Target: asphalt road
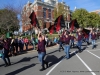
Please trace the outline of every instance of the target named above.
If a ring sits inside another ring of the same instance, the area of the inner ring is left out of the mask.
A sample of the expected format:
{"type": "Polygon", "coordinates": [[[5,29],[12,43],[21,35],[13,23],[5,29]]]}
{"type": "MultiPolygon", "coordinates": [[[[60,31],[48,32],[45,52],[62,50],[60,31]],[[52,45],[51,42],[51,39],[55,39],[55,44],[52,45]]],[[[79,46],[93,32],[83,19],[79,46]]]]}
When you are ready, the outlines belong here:
{"type": "Polygon", "coordinates": [[[60,53],[58,50],[58,46],[54,46],[47,49],[47,54],[45,58],[48,62],[49,60],[49,68],[47,68],[47,69],[43,71],[39,71],[39,70],[41,67],[41,65],[37,57],[37,51],[30,51],[27,53],[23,54],[13,57],[10,58],[11,60],[12,65],[7,67],[4,67],[4,63],[1,58],[0,61],[0,75],[100,75],[100,40],[98,40],[96,41],[97,45],[97,48],[93,49],[92,49],[91,45],[90,45],[86,47],[86,43],[83,43],[83,48],[87,48],[81,53],[78,53],[77,51],[78,49],[76,48],[70,49],[70,53],[71,55],[70,59],[67,60],[65,57],[65,54],[63,50],[60,53]]]}

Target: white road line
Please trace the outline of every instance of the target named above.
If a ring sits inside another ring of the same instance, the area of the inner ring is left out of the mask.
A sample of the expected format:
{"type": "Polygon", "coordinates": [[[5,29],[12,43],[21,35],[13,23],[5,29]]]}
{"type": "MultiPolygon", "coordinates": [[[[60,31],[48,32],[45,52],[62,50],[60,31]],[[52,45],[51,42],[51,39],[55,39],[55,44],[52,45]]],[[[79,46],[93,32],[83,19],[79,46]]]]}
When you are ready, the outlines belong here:
{"type": "Polygon", "coordinates": [[[100,51],[100,49],[95,49],[93,50],[84,50],[87,51],[100,51]]]}
{"type": "Polygon", "coordinates": [[[80,60],[86,67],[92,74],[92,75],[96,75],[88,65],[76,54],[76,55],[80,60]]]}
{"type": "Polygon", "coordinates": [[[46,75],[48,75],[60,64],[65,57],[61,60],[61,61],[56,64],[46,75]]]}
{"type": "MultiPolygon", "coordinates": [[[[65,57],[55,65],[46,75],[48,75],[60,64],[65,57]]],[[[71,54],[76,52],[74,51],[72,52],[71,53],[71,54]]]]}
{"type": "Polygon", "coordinates": [[[87,50],[87,52],[88,52],[96,57],[100,59],[100,57],[93,53],[87,50]]]}

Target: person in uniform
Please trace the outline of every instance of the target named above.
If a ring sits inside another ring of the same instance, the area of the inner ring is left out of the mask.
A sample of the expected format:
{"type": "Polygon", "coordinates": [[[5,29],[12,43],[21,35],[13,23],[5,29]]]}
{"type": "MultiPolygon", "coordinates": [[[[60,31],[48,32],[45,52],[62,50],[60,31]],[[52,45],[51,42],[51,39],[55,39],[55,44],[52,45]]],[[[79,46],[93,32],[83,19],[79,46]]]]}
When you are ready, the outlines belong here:
{"type": "Polygon", "coordinates": [[[77,42],[78,40],[77,45],[78,50],[81,54],[82,50],[81,46],[82,44],[83,36],[80,30],[78,33],[78,35],[77,42]]]}
{"type": "Polygon", "coordinates": [[[96,38],[96,35],[94,31],[91,33],[91,36],[92,44],[92,48],[93,50],[96,46],[95,42],[96,38]]]}
{"type": "Polygon", "coordinates": [[[70,57],[69,51],[70,49],[70,38],[69,33],[68,35],[65,31],[64,33],[64,39],[65,41],[63,47],[64,45],[64,51],[66,55],[66,58],[69,59],[70,57]]]}
{"type": "Polygon", "coordinates": [[[38,51],[37,49],[38,53],[38,56],[39,60],[41,63],[42,68],[39,70],[41,71],[45,70],[45,65],[46,63],[46,68],[48,68],[48,62],[44,60],[45,54],[46,56],[46,51],[45,47],[46,43],[44,35],[40,32],[42,31],[39,31],[38,38],[38,51]]]}

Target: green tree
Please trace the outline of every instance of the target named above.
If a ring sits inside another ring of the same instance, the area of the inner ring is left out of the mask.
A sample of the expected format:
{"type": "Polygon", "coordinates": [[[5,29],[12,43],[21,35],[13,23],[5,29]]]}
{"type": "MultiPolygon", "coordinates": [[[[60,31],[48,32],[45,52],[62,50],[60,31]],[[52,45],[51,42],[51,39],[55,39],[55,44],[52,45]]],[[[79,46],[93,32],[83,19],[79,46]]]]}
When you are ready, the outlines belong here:
{"type": "Polygon", "coordinates": [[[87,26],[98,27],[96,26],[100,27],[100,15],[93,12],[89,13],[86,9],[81,9],[83,8],[79,9],[76,9],[72,14],[72,19],[77,19],[78,22],[81,27],[89,27],[87,26]]]}
{"type": "Polygon", "coordinates": [[[97,14],[93,12],[89,13],[88,16],[87,21],[88,25],[89,25],[93,27],[97,27],[98,24],[100,27],[100,18],[99,14],[97,14]]]}
{"type": "Polygon", "coordinates": [[[89,14],[87,10],[80,8],[82,9],[76,9],[72,14],[72,19],[77,19],[78,22],[81,27],[86,27],[87,23],[87,15],[89,14]]]}
{"type": "Polygon", "coordinates": [[[17,17],[17,15],[13,10],[9,10],[5,8],[6,9],[1,9],[0,12],[0,33],[3,34],[4,34],[9,31],[14,32],[14,31],[19,29],[19,21],[17,17]]]}

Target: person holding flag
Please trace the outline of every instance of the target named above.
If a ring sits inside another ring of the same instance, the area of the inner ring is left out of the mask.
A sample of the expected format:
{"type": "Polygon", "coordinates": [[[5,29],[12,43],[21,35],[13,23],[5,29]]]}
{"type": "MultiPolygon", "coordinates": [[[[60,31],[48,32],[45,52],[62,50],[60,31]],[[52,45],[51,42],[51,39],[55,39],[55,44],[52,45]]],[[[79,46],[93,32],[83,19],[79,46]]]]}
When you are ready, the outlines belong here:
{"type": "Polygon", "coordinates": [[[69,35],[66,31],[64,32],[63,41],[64,39],[63,43],[64,51],[66,55],[66,57],[68,60],[70,56],[69,52],[70,48],[70,36],[69,35]]]}
{"type": "Polygon", "coordinates": [[[46,68],[48,68],[48,62],[45,61],[44,58],[46,54],[46,50],[45,45],[46,45],[45,36],[40,32],[42,31],[39,31],[38,38],[38,51],[37,49],[38,53],[38,56],[39,60],[41,63],[42,68],[39,70],[41,71],[45,70],[45,65],[46,63],[46,68]]]}
{"type": "Polygon", "coordinates": [[[78,31],[77,36],[78,36],[77,39],[78,43],[77,41],[77,47],[79,52],[81,53],[82,51],[81,45],[82,45],[83,36],[81,31],[78,31]]]}

